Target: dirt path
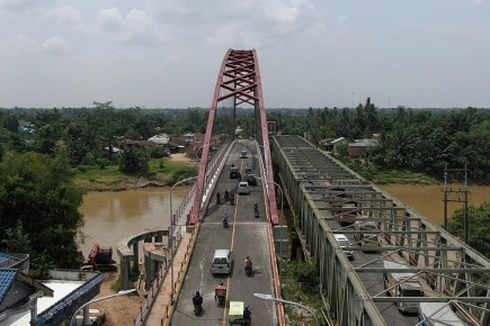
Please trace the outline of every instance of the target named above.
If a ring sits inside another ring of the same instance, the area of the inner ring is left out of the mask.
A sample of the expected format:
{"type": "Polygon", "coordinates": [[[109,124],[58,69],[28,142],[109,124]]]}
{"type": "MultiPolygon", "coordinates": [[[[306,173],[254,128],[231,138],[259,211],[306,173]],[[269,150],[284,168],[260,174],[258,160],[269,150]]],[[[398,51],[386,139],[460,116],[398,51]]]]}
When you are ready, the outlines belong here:
{"type": "MultiPolygon", "coordinates": [[[[133,320],[137,315],[143,300],[142,298],[136,295],[128,295],[117,297],[91,305],[91,308],[96,308],[105,312],[106,319],[105,326],[122,326],[127,325],[129,326],[134,324],[133,320]]],[[[104,281],[101,286],[100,292],[97,298],[115,293],[110,287],[117,278],[117,273],[105,273],[104,281]]]]}
{"type": "Polygon", "coordinates": [[[171,154],[169,158],[170,161],[181,162],[191,163],[195,163],[197,161],[190,158],[184,153],[178,153],[174,154],[171,154]]]}

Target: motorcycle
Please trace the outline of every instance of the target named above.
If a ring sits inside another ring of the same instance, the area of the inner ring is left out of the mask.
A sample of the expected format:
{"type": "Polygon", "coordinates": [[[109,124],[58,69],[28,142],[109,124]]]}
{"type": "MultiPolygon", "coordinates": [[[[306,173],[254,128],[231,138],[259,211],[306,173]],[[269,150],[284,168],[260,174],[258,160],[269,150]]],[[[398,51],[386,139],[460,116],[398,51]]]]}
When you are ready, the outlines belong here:
{"type": "Polygon", "coordinates": [[[203,310],[202,305],[194,305],[194,314],[197,316],[201,315],[201,314],[203,310]]]}
{"type": "Polygon", "coordinates": [[[246,276],[250,276],[252,275],[253,267],[252,261],[247,257],[247,260],[245,262],[245,270],[246,276]]]}
{"type": "Polygon", "coordinates": [[[225,297],[224,295],[221,295],[217,296],[218,305],[220,306],[224,306],[225,302],[225,297]]]}

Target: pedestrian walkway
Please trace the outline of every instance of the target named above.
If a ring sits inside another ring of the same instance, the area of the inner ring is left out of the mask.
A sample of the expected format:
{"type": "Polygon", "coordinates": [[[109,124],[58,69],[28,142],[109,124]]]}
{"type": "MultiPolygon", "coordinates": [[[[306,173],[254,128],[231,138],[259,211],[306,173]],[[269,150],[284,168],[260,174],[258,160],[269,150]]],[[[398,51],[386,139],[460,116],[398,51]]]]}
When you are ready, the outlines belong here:
{"type": "MultiPolygon", "coordinates": [[[[146,323],[148,325],[161,325],[164,316],[169,308],[172,288],[171,285],[171,279],[170,268],[165,277],[162,285],[159,290],[156,298],[146,323]]],[[[188,248],[192,239],[192,233],[185,233],[183,236],[181,241],[175,252],[175,256],[172,262],[174,275],[174,280],[177,281],[181,272],[181,268],[183,267],[188,248]]]]}

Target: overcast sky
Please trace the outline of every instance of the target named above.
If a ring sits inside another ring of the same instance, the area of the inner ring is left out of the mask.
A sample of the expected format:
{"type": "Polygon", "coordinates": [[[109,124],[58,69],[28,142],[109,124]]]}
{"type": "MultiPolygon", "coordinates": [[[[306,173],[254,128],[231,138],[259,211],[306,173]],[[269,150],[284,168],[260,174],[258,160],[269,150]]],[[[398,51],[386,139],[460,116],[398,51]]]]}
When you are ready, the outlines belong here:
{"type": "Polygon", "coordinates": [[[351,106],[352,98],[357,103],[370,96],[376,105],[382,107],[402,105],[414,107],[490,107],[490,0],[239,0],[67,0],[0,0],[0,107],[39,107],[90,106],[93,101],[113,100],[116,107],[142,106],[147,107],[207,107],[210,103],[217,72],[225,51],[229,48],[247,49],[256,47],[259,56],[267,107],[351,106]]]}

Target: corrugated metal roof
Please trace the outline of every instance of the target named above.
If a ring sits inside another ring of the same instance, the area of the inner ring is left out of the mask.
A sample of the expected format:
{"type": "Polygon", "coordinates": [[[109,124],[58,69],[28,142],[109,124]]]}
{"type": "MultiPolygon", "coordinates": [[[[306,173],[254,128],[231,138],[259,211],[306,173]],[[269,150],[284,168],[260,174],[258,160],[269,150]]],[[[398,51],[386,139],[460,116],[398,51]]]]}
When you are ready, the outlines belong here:
{"type": "Polygon", "coordinates": [[[17,257],[12,256],[4,253],[0,253],[0,268],[6,268],[10,267],[15,263],[21,260],[17,257]]]}
{"type": "Polygon", "coordinates": [[[0,303],[3,301],[7,294],[10,289],[14,283],[17,275],[18,271],[17,269],[0,269],[0,303]]]}

